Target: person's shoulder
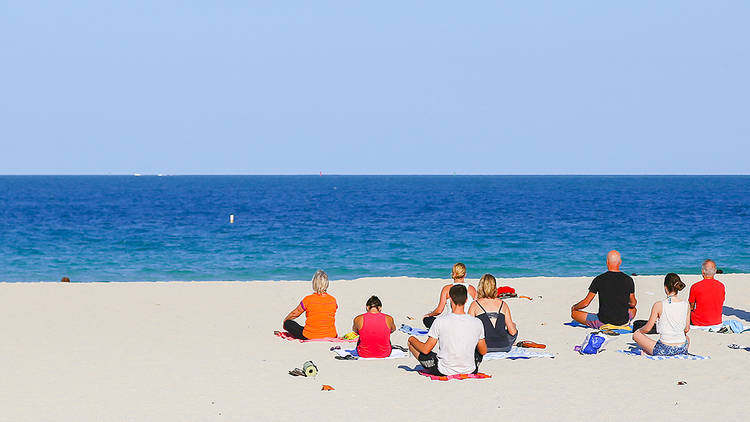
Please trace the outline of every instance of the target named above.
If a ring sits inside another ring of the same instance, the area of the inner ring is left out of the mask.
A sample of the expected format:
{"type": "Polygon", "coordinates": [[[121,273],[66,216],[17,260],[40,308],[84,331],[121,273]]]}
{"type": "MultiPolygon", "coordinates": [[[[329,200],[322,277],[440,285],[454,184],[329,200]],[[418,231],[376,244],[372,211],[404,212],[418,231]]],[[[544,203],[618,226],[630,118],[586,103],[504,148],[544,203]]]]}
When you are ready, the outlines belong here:
{"type": "Polygon", "coordinates": [[[432,336],[433,333],[437,333],[439,331],[443,324],[447,316],[440,316],[436,318],[435,319],[432,324],[428,330],[429,331],[428,335],[432,336]]]}
{"type": "Polygon", "coordinates": [[[652,309],[658,312],[661,312],[663,308],[663,300],[658,300],[660,301],[657,301],[653,304],[652,309]]]}
{"type": "Polygon", "coordinates": [[[691,289],[695,288],[697,289],[701,289],[708,285],[711,282],[707,279],[701,279],[701,280],[695,283],[691,286],[691,289]]]}

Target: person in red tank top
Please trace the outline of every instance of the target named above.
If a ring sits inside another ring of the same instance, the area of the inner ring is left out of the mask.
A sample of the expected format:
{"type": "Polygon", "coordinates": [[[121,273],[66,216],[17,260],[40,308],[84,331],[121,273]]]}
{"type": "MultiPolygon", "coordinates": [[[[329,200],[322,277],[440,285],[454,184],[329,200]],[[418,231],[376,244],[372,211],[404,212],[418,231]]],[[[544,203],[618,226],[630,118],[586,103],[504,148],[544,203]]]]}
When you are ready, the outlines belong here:
{"type": "Polygon", "coordinates": [[[367,312],[354,318],[353,325],[353,331],[359,335],[359,341],[357,345],[357,352],[360,357],[365,358],[384,358],[390,356],[391,352],[391,346],[390,337],[391,333],[395,332],[396,328],[393,318],[389,315],[381,313],[382,303],[377,296],[371,296],[366,303],[366,308],[367,312]]]}

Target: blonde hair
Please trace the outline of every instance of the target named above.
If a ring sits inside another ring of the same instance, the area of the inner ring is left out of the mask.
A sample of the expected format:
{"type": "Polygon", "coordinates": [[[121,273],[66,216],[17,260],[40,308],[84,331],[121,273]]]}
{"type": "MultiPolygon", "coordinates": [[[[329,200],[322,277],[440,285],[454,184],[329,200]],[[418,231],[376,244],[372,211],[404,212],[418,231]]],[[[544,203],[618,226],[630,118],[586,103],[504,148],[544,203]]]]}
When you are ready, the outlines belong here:
{"type": "Polygon", "coordinates": [[[497,298],[497,291],[496,280],[494,276],[488,273],[482,276],[479,281],[477,289],[477,299],[484,298],[497,298]]]}
{"type": "Polygon", "coordinates": [[[466,275],[466,266],[462,263],[459,262],[454,265],[452,269],[452,278],[455,279],[460,279],[465,277],[466,275]]]}
{"type": "Polygon", "coordinates": [[[322,270],[318,270],[314,275],[312,279],[312,287],[315,293],[325,293],[329,285],[329,280],[326,272],[322,270]]]}

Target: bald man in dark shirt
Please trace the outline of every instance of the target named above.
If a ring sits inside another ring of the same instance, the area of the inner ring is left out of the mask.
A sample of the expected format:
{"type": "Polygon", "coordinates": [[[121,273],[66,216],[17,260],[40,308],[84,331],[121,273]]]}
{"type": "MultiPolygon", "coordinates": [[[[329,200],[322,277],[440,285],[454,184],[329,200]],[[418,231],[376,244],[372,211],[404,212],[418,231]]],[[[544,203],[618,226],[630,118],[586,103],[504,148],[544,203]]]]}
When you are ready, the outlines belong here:
{"type": "Polygon", "coordinates": [[[621,325],[628,324],[636,315],[636,307],[637,301],[634,294],[634,281],[630,276],[620,271],[621,257],[618,251],[612,250],[607,255],[607,265],[608,271],[596,277],[590,285],[588,294],[584,299],[572,306],[571,311],[571,317],[576,321],[593,328],[599,328],[604,324],[621,325]],[[599,312],[595,314],[583,311],[593,299],[599,293],[599,312]]]}

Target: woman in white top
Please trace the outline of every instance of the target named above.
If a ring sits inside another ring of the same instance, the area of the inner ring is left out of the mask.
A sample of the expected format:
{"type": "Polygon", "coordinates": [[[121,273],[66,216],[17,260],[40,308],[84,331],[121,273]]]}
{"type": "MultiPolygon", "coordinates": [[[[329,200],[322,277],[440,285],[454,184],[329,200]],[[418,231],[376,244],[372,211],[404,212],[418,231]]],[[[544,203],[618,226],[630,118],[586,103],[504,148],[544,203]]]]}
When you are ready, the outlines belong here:
{"type": "Polygon", "coordinates": [[[436,317],[451,314],[451,309],[450,305],[446,306],[448,300],[450,300],[449,295],[450,288],[455,285],[462,285],[466,287],[468,292],[467,300],[464,306],[465,313],[469,308],[472,302],[476,297],[477,293],[474,287],[465,282],[466,270],[466,266],[462,263],[459,262],[454,265],[452,269],[452,275],[453,283],[444,286],[441,291],[438,304],[434,310],[423,317],[423,324],[428,328],[430,328],[436,317]]]}
{"type": "Polygon", "coordinates": [[[664,287],[667,298],[654,304],[648,322],[633,334],[633,339],[646,354],[657,356],[667,356],[688,354],[689,338],[687,334],[690,328],[689,309],[688,302],[677,298],[678,292],[684,289],[685,285],[676,273],[670,273],[665,276],[664,287]],[[655,326],[661,337],[656,341],[645,335],[655,326]]]}

